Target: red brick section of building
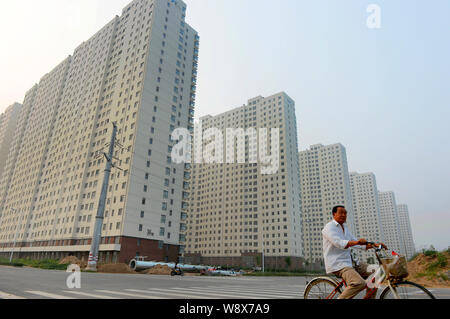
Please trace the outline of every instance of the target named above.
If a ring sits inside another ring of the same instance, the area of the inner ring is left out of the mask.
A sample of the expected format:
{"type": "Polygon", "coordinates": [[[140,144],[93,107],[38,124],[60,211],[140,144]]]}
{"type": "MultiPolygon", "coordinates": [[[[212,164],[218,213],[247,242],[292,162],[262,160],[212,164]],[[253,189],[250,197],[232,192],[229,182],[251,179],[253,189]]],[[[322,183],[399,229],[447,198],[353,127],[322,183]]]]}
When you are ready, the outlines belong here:
{"type": "Polygon", "coordinates": [[[134,238],[126,237],[121,237],[121,250],[118,257],[118,263],[128,263],[137,256],[147,256],[146,260],[166,262],[174,262],[177,260],[179,253],[179,246],[163,244],[162,249],[158,241],[134,238]]]}

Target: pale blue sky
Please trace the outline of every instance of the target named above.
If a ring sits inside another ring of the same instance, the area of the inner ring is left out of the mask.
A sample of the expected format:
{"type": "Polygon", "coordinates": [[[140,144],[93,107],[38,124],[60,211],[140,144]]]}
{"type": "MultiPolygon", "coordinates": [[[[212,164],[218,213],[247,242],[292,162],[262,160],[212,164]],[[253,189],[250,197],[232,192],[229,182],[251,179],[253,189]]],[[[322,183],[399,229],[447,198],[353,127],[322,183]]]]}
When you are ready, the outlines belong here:
{"type": "MultiPolygon", "coordinates": [[[[380,191],[395,191],[398,203],[405,203],[409,205],[417,247],[432,244],[441,249],[450,246],[450,150],[449,146],[450,126],[450,1],[372,0],[188,0],[187,21],[200,33],[201,41],[196,117],[218,113],[244,104],[250,98],[259,95],[265,96],[284,91],[296,100],[300,150],[317,143],[328,144],[339,142],[346,146],[350,171],[375,172],[380,191]],[[382,29],[368,30],[366,8],[372,2],[381,6],[382,29]]],[[[130,0],[25,0],[2,2],[2,12],[6,13],[0,22],[0,34],[3,43],[0,59],[0,112],[15,101],[22,101],[25,91],[73,51],[82,41],[87,39],[117,14],[130,0]]]]}

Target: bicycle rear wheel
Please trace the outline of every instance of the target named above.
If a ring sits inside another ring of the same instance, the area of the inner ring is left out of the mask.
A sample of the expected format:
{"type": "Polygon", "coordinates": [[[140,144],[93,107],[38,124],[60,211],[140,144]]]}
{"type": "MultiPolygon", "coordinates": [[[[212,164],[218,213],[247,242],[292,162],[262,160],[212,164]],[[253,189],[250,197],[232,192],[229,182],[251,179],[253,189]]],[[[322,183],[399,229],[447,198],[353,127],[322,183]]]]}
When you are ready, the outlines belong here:
{"type": "Polygon", "coordinates": [[[385,288],[380,297],[380,299],[435,299],[435,298],[427,289],[420,285],[412,282],[405,281],[393,284],[392,283],[392,288],[395,290],[396,294],[391,290],[389,286],[385,288]],[[396,293],[399,297],[397,298],[396,293]]]}
{"type": "Polygon", "coordinates": [[[309,283],[305,289],[304,295],[304,299],[336,299],[340,296],[342,292],[340,286],[338,289],[338,284],[330,278],[316,278],[309,283]]]}

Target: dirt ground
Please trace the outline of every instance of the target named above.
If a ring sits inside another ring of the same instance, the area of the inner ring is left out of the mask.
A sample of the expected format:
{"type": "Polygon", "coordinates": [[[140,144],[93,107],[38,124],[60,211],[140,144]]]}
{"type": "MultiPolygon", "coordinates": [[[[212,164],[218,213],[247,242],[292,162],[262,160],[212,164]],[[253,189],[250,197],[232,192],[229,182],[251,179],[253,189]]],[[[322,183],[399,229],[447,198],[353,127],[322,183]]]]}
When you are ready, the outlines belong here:
{"type": "Polygon", "coordinates": [[[64,258],[59,261],[59,264],[75,264],[79,266],[80,266],[81,269],[83,269],[87,267],[87,262],[85,261],[80,261],[77,257],[73,256],[69,256],[64,258]]]}
{"type": "MultiPolygon", "coordinates": [[[[106,273],[129,274],[135,274],[166,275],[170,275],[172,270],[172,269],[167,266],[163,266],[159,265],[153,268],[138,272],[133,271],[127,264],[99,264],[97,268],[99,273],[106,273]]],[[[85,269],[87,266],[87,261],[80,261],[77,257],[73,256],[69,256],[60,260],[58,264],[75,264],[79,265],[81,269],[85,269]]],[[[190,273],[185,273],[185,276],[197,276],[200,274],[190,273]]]]}
{"type": "Polygon", "coordinates": [[[157,275],[170,275],[172,271],[172,269],[167,266],[164,266],[158,265],[150,269],[146,270],[140,273],[146,274],[157,275]]]}
{"type": "Polygon", "coordinates": [[[423,255],[424,254],[419,254],[414,260],[408,263],[409,276],[407,280],[415,282],[429,288],[450,288],[449,271],[450,273],[450,253],[446,252],[442,253],[447,257],[447,266],[443,268],[439,268],[436,274],[443,274],[447,275],[447,281],[439,277],[435,278],[428,277],[418,276],[418,274],[427,272],[427,267],[433,263],[437,261],[437,258],[423,255]]]}
{"type": "Polygon", "coordinates": [[[99,264],[97,268],[98,272],[103,273],[109,273],[128,274],[138,274],[130,268],[127,264],[99,264]]]}

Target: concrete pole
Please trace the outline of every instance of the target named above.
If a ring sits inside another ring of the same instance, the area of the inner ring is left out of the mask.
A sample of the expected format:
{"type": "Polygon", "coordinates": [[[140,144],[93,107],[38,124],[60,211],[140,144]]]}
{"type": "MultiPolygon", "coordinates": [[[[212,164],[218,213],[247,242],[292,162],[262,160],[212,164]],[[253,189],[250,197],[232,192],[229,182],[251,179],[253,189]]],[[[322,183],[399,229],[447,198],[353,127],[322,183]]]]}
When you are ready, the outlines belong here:
{"type": "Polygon", "coordinates": [[[264,237],[264,233],[263,235],[262,250],[262,271],[264,274],[265,270],[265,252],[264,237]]]}
{"type": "Polygon", "coordinates": [[[113,133],[111,138],[111,142],[109,147],[109,151],[106,164],[104,180],[103,182],[101,195],[99,200],[99,204],[95,223],[94,234],[92,240],[91,248],[88,261],[88,265],[86,269],[92,271],[97,271],[97,265],[99,253],[99,249],[101,238],[101,233],[104,217],[104,210],[105,212],[107,194],[109,182],[112,166],[112,162],[114,154],[114,146],[116,138],[117,130],[116,123],[113,123],[113,133]]]}
{"type": "MultiPolygon", "coordinates": [[[[12,261],[14,250],[16,245],[17,235],[19,230],[18,228],[15,234],[14,241],[14,242],[11,253],[9,262],[12,263],[12,261]]],[[[11,209],[14,213],[18,213],[17,212],[15,209],[11,208],[11,209]]]]}

